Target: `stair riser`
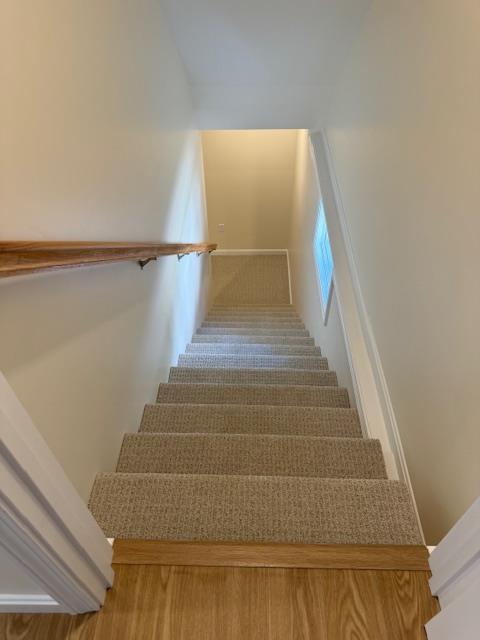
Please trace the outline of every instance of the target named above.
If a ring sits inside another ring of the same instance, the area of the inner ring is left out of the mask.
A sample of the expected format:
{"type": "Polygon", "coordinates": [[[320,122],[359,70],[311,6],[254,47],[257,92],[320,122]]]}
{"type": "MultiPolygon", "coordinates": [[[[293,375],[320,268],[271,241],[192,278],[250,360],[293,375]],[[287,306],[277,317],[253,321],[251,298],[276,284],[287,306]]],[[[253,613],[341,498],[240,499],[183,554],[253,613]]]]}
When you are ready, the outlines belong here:
{"type": "Polygon", "coordinates": [[[210,344],[211,343],[216,344],[220,343],[225,344],[266,344],[290,346],[294,345],[309,346],[314,346],[314,339],[310,337],[283,336],[248,335],[201,335],[197,334],[192,337],[192,343],[210,344]]]}
{"type": "Polygon", "coordinates": [[[251,322],[237,321],[224,321],[216,322],[204,321],[201,326],[205,328],[245,328],[278,329],[291,329],[304,330],[305,328],[304,324],[300,322],[265,322],[255,321],[251,322]]]}
{"type": "Polygon", "coordinates": [[[197,404],[157,404],[146,406],[144,412],[140,428],[140,432],[173,433],[201,433],[264,434],[294,436],[339,437],[362,438],[362,433],[357,412],[353,409],[337,408],[247,405],[197,404]]]}
{"type": "Polygon", "coordinates": [[[271,321],[302,322],[301,318],[296,314],[288,312],[282,312],[284,313],[270,314],[253,314],[227,313],[219,314],[221,313],[208,314],[205,320],[212,321],[230,321],[235,320],[252,322],[253,321],[262,321],[266,322],[271,321]]]}
{"type": "Polygon", "coordinates": [[[239,344],[195,343],[189,343],[186,348],[186,354],[230,355],[265,355],[292,356],[321,357],[321,351],[319,347],[287,345],[277,345],[247,344],[243,345],[239,344]]]}
{"type": "Polygon", "coordinates": [[[268,369],[227,369],[172,367],[170,370],[169,383],[213,383],[237,385],[242,384],[268,384],[333,386],[337,384],[336,372],[330,371],[315,371],[268,369]]]}
{"type": "Polygon", "coordinates": [[[231,327],[227,328],[215,327],[202,327],[197,330],[197,335],[257,335],[295,337],[309,337],[309,333],[307,330],[283,328],[263,328],[231,327]]]}
{"type": "Polygon", "coordinates": [[[129,473],[154,473],[292,476],[300,477],[386,479],[385,467],[379,442],[374,440],[325,438],[245,435],[191,434],[130,434],[125,436],[116,472],[129,473]]]}
{"type": "Polygon", "coordinates": [[[247,356],[233,355],[214,355],[188,354],[186,355],[180,355],[178,365],[182,367],[197,368],[277,368],[309,370],[328,370],[328,362],[326,358],[316,357],[274,356],[251,355],[247,356]]]}
{"type": "Polygon", "coordinates": [[[215,305],[210,308],[209,313],[222,312],[239,312],[243,313],[274,312],[296,312],[295,308],[291,305],[287,304],[281,304],[277,305],[215,305]]]}
{"type": "Polygon", "coordinates": [[[283,322],[304,322],[297,316],[291,316],[287,317],[283,316],[260,316],[238,315],[213,316],[209,315],[205,318],[205,322],[283,322]]]}
{"type": "Polygon", "coordinates": [[[254,316],[246,314],[241,315],[233,314],[232,315],[214,316],[209,315],[203,319],[207,322],[225,322],[230,323],[235,322],[260,323],[265,323],[282,324],[287,323],[302,324],[303,320],[297,316],[291,316],[287,317],[283,316],[254,316]]]}
{"type": "Polygon", "coordinates": [[[213,384],[204,383],[198,384],[173,384],[165,383],[159,385],[157,402],[176,403],[219,404],[228,404],[279,405],[329,407],[350,407],[347,389],[339,387],[326,387],[282,385],[247,385],[213,384]]]}

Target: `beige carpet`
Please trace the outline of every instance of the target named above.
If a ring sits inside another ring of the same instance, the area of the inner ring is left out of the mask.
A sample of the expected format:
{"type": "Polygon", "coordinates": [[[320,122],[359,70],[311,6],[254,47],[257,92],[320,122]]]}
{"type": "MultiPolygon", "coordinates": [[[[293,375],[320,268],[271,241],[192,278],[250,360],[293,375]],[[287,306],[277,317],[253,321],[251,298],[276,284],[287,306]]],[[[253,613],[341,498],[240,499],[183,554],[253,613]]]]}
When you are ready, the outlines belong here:
{"type": "Polygon", "coordinates": [[[89,507],[108,537],[180,540],[214,540],[368,544],[421,544],[421,539],[408,490],[404,484],[387,479],[380,442],[363,438],[357,411],[351,409],[347,390],[337,385],[337,378],[288,303],[288,280],[284,256],[262,256],[249,260],[227,262],[220,257],[213,258],[217,303],[175,366],[171,368],[169,382],[159,384],[157,404],[146,406],[139,433],[125,435],[116,472],[100,474],[94,483],[89,507]]]}
{"type": "Polygon", "coordinates": [[[290,304],[287,256],[285,255],[221,256],[213,254],[211,262],[212,266],[213,288],[216,304],[258,304],[263,305],[290,304]]]}
{"type": "Polygon", "coordinates": [[[294,321],[284,318],[280,320],[276,319],[266,321],[238,319],[234,320],[229,318],[225,320],[207,320],[202,323],[202,327],[218,327],[222,328],[239,327],[251,328],[252,327],[266,329],[288,328],[297,329],[305,329],[304,323],[294,320],[294,321]]]}
{"type": "Polygon", "coordinates": [[[235,320],[242,321],[254,321],[258,320],[263,322],[280,321],[301,321],[299,317],[295,312],[287,311],[276,312],[272,311],[268,312],[253,311],[243,311],[227,310],[218,310],[209,314],[208,319],[209,322],[218,321],[231,321],[235,320]]]}
{"type": "Polygon", "coordinates": [[[398,482],[385,480],[355,480],[268,476],[112,473],[98,475],[92,491],[90,507],[107,537],[179,540],[228,540],[339,544],[421,544],[412,506],[406,487],[398,482]]]}
{"type": "Polygon", "coordinates": [[[350,407],[349,399],[347,390],[338,386],[330,387],[311,385],[252,384],[194,383],[178,383],[160,383],[157,395],[157,402],[177,403],[214,404],[245,404],[331,407],[350,407]]]}
{"type": "Polygon", "coordinates": [[[158,403],[145,406],[140,428],[140,432],[163,433],[213,433],[299,435],[325,437],[363,437],[358,416],[356,410],[349,408],[297,406],[286,406],[230,404],[158,403]]]}
{"type": "Polygon", "coordinates": [[[219,354],[252,356],[255,355],[272,355],[295,356],[312,356],[321,357],[321,348],[308,345],[290,345],[268,344],[246,344],[224,343],[189,343],[186,348],[186,354],[202,354],[210,356],[219,354]]]}
{"type": "Polygon", "coordinates": [[[252,385],[310,385],[333,386],[337,385],[336,372],[327,370],[317,370],[277,368],[202,368],[195,367],[181,367],[170,367],[169,383],[215,383],[240,385],[245,384],[252,385]]]}
{"type": "Polygon", "coordinates": [[[230,354],[197,354],[187,353],[180,356],[178,363],[180,367],[195,368],[244,368],[248,369],[257,368],[274,368],[317,370],[328,370],[328,359],[314,356],[272,355],[262,355],[249,353],[244,355],[230,354]]]}
{"type": "Polygon", "coordinates": [[[200,433],[180,434],[172,433],[164,434],[158,433],[154,434],[138,433],[125,436],[117,467],[117,472],[237,475],[278,475],[326,478],[341,478],[386,479],[385,466],[379,442],[375,440],[302,436],[200,433]]]}
{"type": "Polygon", "coordinates": [[[230,344],[269,344],[290,346],[294,345],[309,346],[314,346],[314,339],[310,337],[300,336],[286,336],[285,334],[275,335],[256,335],[248,334],[244,335],[234,334],[208,334],[202,335],[197,332],[192,338],[192,344],[200,343],[205,344],[213,343],[230,344]]]}
{"type": "Polygon", "coordinates": [[[197,331],[197,335],[255,335],[255,336],[259,335],[285,337],[309,337],[309,332],[304,329],[289,328],[263,327],[252,326],[248,327],[228,326],[221,327],[200,327],[197,331]]]}

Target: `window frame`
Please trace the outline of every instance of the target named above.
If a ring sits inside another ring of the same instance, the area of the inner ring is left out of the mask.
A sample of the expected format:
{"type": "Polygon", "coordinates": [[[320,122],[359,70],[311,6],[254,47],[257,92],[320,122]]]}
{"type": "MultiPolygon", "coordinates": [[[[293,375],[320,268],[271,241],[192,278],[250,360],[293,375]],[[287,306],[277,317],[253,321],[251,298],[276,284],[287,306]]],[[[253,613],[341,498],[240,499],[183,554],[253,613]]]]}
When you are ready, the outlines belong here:
{"type": "Polygon", "coordinates": [[[324,225],[330,249],[330,253],[332,254],[330,241],[326,219],[325,209],[323,199],[324,198],[320,197],[318,203],[313,231],[312,246],[312,252],[315,270],[315,272],[323,320],[323,325],[327,325],[332,298],[334,285],[334,269],[333,254],[332,257],[332,268],[327,292],[326,293],[326,302],[324,302],[324,297],[323,293],[322,280],[319,261],[317,259],[317,254],[316,241],[320,219],[320,215],[323,214],[324,225]]]}

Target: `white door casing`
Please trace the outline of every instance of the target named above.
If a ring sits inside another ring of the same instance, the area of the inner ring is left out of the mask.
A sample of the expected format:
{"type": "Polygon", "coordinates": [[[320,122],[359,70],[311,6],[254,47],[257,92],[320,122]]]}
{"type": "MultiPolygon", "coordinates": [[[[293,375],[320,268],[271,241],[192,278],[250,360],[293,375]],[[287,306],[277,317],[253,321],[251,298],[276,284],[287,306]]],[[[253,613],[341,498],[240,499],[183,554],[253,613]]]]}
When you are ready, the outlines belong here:
{"type": "Polygon", "coordinates": [[[479,497],[435,549],[430,557],[431,576],[430,585],[432,593],[439,598],[442,611],[425,626],[429,640],[477,640],[480,636],[480,500],[479,497]]]}
{"type": "Polygon", "coordinates": [[[0,594],[1,610],[16,610],[42,611],[54,609],[71,613],[81,613],[99,609],[104,600],[106,589],[112,584],[113,572],[111,568],[112,548],[83,501],[65,474],[61,466],[45,442],[3,375],[0,372],[0,544],[24,569],[45,592],[44,596],[26,596],[23,600],[10,594],[0,594]]]}

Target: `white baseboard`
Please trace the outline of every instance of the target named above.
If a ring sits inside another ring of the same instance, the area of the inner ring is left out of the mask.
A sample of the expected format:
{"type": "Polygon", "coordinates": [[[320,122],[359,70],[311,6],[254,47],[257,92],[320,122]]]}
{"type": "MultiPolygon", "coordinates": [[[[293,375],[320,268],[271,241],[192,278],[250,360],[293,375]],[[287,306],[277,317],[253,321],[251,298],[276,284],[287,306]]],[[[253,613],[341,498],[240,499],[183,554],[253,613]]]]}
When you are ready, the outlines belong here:
{"type": "Polygon", "coordinates": [[[24,594],[18,595],[4,594],[0,594],[0,613],[65,613],[66,609],[62,608],[54,599],[47,595],[37,594],[24,594]]]}
{"type": "Polygon", "coordinates": [[[293,302],[292,289],[291,272],[290,261],[290,257],[289,250],[286,250],[287,262],[288,275],[289,291],[289,296],[290,304],[294,303],[293,302]]]}

